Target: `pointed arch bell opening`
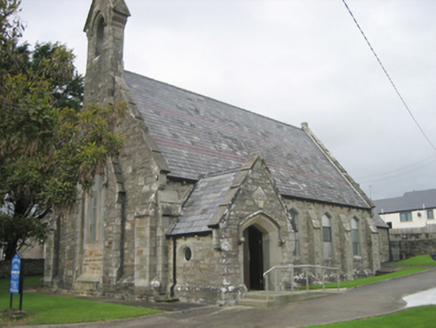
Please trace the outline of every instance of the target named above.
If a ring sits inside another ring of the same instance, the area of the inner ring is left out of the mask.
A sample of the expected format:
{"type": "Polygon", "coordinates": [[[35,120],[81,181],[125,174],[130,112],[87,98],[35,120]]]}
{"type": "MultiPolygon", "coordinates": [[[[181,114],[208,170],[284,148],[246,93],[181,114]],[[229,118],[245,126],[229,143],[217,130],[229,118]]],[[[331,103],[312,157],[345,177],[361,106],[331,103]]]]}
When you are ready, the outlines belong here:
{"type": "Polygon", "coordinates": [[[97,57],[102,54],[104,48],[105,30],[105,22],[103,16],[98,16],[100,17],[97,17],[96,34],[95,51],[95,57],[97,57]]]}

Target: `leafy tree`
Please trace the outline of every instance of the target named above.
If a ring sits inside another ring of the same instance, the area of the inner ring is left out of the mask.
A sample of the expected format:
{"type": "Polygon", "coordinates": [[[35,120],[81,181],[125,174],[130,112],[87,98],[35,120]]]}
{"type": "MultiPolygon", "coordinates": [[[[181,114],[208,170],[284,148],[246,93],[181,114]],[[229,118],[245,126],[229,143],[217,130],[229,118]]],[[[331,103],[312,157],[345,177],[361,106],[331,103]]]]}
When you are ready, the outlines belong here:
{"type": "Polygon", "coordinates": [[[0,0],[0,208],[0,242],[7,242],[6,259],[11,259],[17,250],[31,237],[43,240],[48,234],[46,220],[50,213],[62,213],[73,206],[76,200],[78,184],[86,191],[92,186],[94,175],[102,171],[109,157],[117,156],[122,147],[123,138],[113,133],[113,127],[124,112],[124,104],[103,108],[96,105],[88,105],[79,111],[82,104],[83,85],[82,78],[75,73],[73,62],[74,56],[65,46],[58,44],[37,44],[34,50],[30,51],[27,43],[19,44],[22,29],[17,14],[19,8],[20,0],[0,0]]]}
{"type": "MultiPolygon", "coordinates": [[[[68,65],[72,74],[58,75],[59,74],[49,75],[54,73],[52,72],[47,72],[45,76],[46,79],[50,80],[53,96],[57,101],[57,106],[61,108],[66,107],[73,108],[79,110],[83,104],[83,99],[84,85],[83,76],[77,74],[71,61],[68,65]]],[[[21,46],[23,52],[28,52],[31,57],[26,60],[28,64],[28,68],[38,72],[44,65],[44,61],[51,58],[59,53],[64,46],[58,43],[53,44],[51,43],[36,44],[34,49],[31,53],[28,49],[28,44],[26,43],[21,46]]]]}

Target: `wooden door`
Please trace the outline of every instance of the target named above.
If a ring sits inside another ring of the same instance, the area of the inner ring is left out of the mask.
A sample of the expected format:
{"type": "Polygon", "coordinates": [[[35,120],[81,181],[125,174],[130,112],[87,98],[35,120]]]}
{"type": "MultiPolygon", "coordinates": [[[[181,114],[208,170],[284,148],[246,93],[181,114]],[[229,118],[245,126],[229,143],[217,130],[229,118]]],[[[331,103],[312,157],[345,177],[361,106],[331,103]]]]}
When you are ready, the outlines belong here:
{"type": "Polygon", "coordinates": [[[244,245],[244,282],[248,290],[263,290],[263,256],[262,233],[253,226],[249,226],[244,232],[244,236],[245,240],[244,245]]]}

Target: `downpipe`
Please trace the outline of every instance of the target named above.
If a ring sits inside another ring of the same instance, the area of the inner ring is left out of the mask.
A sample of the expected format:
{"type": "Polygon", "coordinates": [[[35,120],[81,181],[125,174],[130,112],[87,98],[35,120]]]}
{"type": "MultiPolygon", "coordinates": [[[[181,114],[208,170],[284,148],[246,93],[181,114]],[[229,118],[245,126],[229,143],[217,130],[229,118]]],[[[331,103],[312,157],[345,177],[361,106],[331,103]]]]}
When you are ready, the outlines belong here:
{"type": "Polygon", "coordinates": [[[174,290],[176,283],[177,285],[177,281],[176,272],[177,274],[176,266],[177,262],[176,261],[176,251],[177,247],[176,242],[176,236],[173,236],[173,283],[170,288],[170,297],[174,297],[175,295],[174,290]]]}

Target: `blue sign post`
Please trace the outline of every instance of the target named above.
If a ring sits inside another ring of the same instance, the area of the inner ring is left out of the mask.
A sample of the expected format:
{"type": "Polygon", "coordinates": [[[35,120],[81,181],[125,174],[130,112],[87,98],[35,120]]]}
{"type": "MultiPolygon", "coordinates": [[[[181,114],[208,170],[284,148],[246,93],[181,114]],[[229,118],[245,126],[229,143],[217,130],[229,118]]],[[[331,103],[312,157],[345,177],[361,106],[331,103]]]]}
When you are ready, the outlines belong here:
{"type": "Polygon", "coordinates": [[[21,258],[18,253],[13,257],[11,267],[10,290],[10,308],[12,308],[13,298],[13,294],[20,294],[20,304],[19,309],[21,312],[22,308],[23,286],[22,265],[21,258]]]}

